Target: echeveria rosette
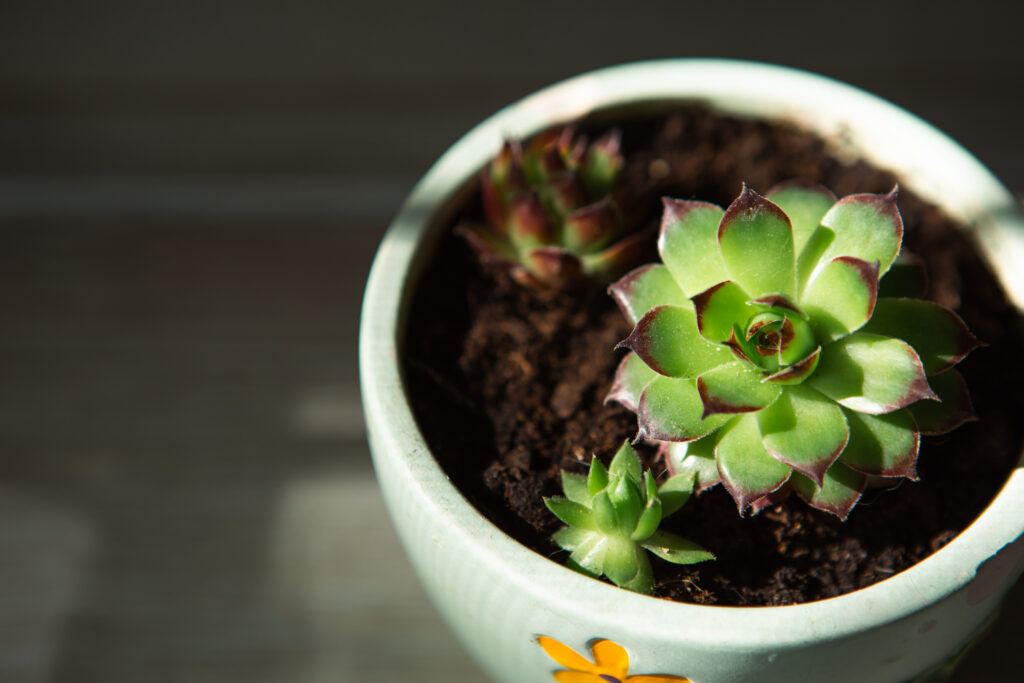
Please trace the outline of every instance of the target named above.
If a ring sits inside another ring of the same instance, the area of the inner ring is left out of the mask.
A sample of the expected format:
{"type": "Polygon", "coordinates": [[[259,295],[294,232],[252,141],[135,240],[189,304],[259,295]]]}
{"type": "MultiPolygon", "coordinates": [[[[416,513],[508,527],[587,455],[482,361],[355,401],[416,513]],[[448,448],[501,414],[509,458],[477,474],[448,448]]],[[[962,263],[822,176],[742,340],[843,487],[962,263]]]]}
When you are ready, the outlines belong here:
{"type": "Polygon", "coordinates": [[[839,200],[825,189],[784,185],[762,197],[747,187],[727,209],[703,202],[666,199],[658,246],[663,263],[639,267],[609,289],[635,328],[621,345],[632,351],[622,360],[609,398],[638,413],[639,437],[662,441],[672,470],[692,475],[699,490],[721,482],[733,496],[741,512],[759,509],[794,490],[811,505],[845,519],[869,481],[879,478],[915,479],[920,433],[945,433],[974,416],[963,380],[953,366],[979,344],[956,314],[934,303],[902,296],[901,287],[920,287],[916,262],[899,256],[904,229],[895,194],[854,194],[839,200]],[[892,269],[893,281],[881,280],[892,269]]]}
{"type": "Polygon", "coordinates": [[[654,577],[646,551],[675,564],[691,564],[713,559],[713,555],[694,543],[659,529],[661,520],[681,508],[690,497],[693,486],[693,475],[676,475],[657,486],[650,471],[643,471],[639,457],[627,441],[618,451],[607,469],[594,457],[587,477],[562,471],[563,497],[545,498],[545,505],[566,525],[553,535],[554,542],[571,553],[567,565],[592,577],[606,576],[618,586],[641,593],[650,593],[654,577]]]}
{"type": "Polygon", "coordinates": [[[557,288],[578,283],[587,279],[609,282],[635,264],[643,252],[646,235],[628,234],[621,213],[612,196],[624,163],[618,130],[614,130],[591,143],[568,128],[555,128],[537,136],[524,145],[516,141],[507,141],[498,155],[481,174],[481,194],[487,224],[463,223],[457,228],[483,262],[505,268],[518,283],[534,289],[557,288]]]}

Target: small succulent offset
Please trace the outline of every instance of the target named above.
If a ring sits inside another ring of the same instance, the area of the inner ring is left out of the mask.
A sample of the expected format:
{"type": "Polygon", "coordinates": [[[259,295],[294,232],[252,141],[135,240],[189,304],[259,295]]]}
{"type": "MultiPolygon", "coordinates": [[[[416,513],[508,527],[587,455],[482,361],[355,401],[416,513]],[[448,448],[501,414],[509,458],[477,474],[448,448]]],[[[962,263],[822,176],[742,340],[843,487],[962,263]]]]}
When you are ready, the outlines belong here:
{"type": "Polygon", "coordinates": [[[562,471],[563,497],[546,498],[545,503],[551,512],[567,525],[553,535],[553,540],[562,548],[572,552],[567,563],[571,567],[593,577],[605,575],[618,586],[641,593],[650,593],[653,581],[652,569],[645,550],[675,564],[691,564],[713,559],[713,555],[692,542],[658,529],[662,519],[680,509],[691,496],[694,480],[692,473],[675,475],[657,487],[649,470],[642,473],[642,466],[636,451],[627,442],[618,450],[608,469],[594,456],[588,477],[562,471]]]}
{"type": "Polygon", "coordinates": [[[868,484],[915,479],[920,433],[943,433],[974,417],[964,381],[953,367],[979,343],[956,314],[899,287],[915,280],[913,260],[898,259],[904,229],[894,190],[888,194],[854,194],[839,200],[825,189],[783,185],[763,197],[747,187],[726,210],[705,202],[666,199],[658,246],[663,263],[637,268],[609,288],[635,329],[621,345],[631,350],[620,364],[609,398],[638,413],[639,437],[662,441],[671,471],[693,473],[698,490],[723,482],[742,512],[759,510],[794,490],[812,506],[845,519],[868,484]]]}
{"type": "Polygon", "coordinates": [[[537,289],[559,288],[589,280],[609,282],[636,263],[642,252],[646,235],[627,234],[622,215],[611,194],[625,162],[620,147],[620,133],[615,129],[591,143],[567,127],[550,129],[523,144],[513,140],[506,141],[500,153],[482,173],[482,202],[488,224],[465,223],[456,228],[483,262],[505,268],[520,285],[537,289]]]}

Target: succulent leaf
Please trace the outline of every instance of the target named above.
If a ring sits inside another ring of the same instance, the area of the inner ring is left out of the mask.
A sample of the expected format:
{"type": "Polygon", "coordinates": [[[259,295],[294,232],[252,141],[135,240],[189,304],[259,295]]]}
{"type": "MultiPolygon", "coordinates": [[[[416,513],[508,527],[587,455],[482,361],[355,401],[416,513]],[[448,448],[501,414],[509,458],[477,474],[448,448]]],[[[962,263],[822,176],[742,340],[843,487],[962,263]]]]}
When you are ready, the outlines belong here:
{"type": "Polygon", "coordinates": [[[782,486],[775,490],[756,499],[750,503],[748,510],[751,516],[756,516],[762,511],[779,503],[787,498],[792,491],[792,482],[794,477],[799,476],[795,470],[788,481],[782,486]]]}
{"type": "Polygon", "coordinates": [[[929,301],[901,298],[880,298],[876,307],[875,313],[864,330],[868,332],[900,339],[906,342],[917,352],[927,375],[940,373],[954,366],[981,344],[968,329],[960,317],[948,309],[929,301]]]}
{"type": "Polygon", "coordinates": [[[845,411],[850,429],[850,440],[839,459],[842,463],[866,475],[886,477],[904,477],[916,481],[916,463],[920,439],[918,429],[909,410],[903,409],[882,415],[870,415],[849,410],[845,411]]]}
{"type": "Polygon", "coordinates": [[[664,441],[688,441],[696,439],[716,430],[731,419],[732,415],[720,414],[703,418],[704,405],[694,380],[656,376],[648,385],[641,396],[638,413],[639,433],[637,438],[647,438],[664,441]]]}
{"type": "Polygon", "coordinates": [[[813,507],[832,514],[845,521],[853,507],[857,504],[867,483],[867,476],[846,466],[838,461],[826,471],[822,482],[817,482],[799,473],[795,472],[791,480],[794,488],[800,497],[813,507]]]}
{"type": "Polygon", "coordinates": [[[671,477],[658,488],[658,494],[663,506],[663,514],[667,516],[672,514],[684,506],[691,496],[694,485],[694,474],[678,474],[671,477]]]}
{"type": "Polygon", "coordinates": [[[561,482],[563,491],[567,499],[579,504],[589,506],[592,497],[588,489],[587,480],[585,476],[573,473],[563,470],[561,474],[561,482]]]}
{"type": "Polygon", "coordinates": [[[664,560],[678,564],[692,564],[715,559],[714,555],[695,543],[665,531],[659,531],[654,534],[642,546],[664,560]]]}
{"type": "MultiPolygon", "coordinates": [[[[548,176],[545,184],[538,186],[537,191],[538,196],[550,216],[569,216],[586,205],[588,201],[588,196],[580,179],[570,171],[548,176]]],[[[611,225],[610,230],[616,230],[619,222],[614,221],[611,225]]]]}
{"type": "Polygon", "coordinates": [[[766,377],[764,381],[782,385],[789,385],[801,383],[815,371],[820,357],[821,347],[818,347],[802,359],[766,377]]]}
{"type": "Polygon", "coordinates": [[[658,243],[658,247],[662,260],[683,292],[690,296],[703,291],[715,284],[729,279],[718,246],[718,230],[724,211],[718,206],[704,202],[664,198],[664,210],[658,243]]]}
{"type": "Polygon", "coordinates": [[[723,262],[730,277],[746,291],[756,294],[775,292],[794,298],[796,294],[795,260],[793,234],[789,219],[778,207],[749,188],[744,186],[742,193],[727,209],[718,229],[718,241],[723,262]]]}
{"type": "Polygon", "coordinates": [[[818,340],[823,344],[841,338],[862,327],[871,317],[876,305],[878,286],[878,264],[864,261],[854,257],[842,256],[836,258],[819,269],[807,287],[800,304],[810,317],[818,340]]]}
{"type": "Polygon", "coordinates": [[[622,360],[618,366],[612,386],[604,401],[605,403],[616,402],[634,412],[638,411],[640,397],[644,389],[657,374],[649,368],[647,364],[634,353],[630,352],[622,360]]]}
{"type": "Polygon", "coordinates": [[[662,501],[655,496],[644,509],[630,537],[633,541],[641,541],[647,539],[659,526],[664,514],[662,501]]]}
{"type": "Polygon", "coordinates": [[[560,520],[569,526],[587,530],[596,530],[596,525],[590,509],[584,505],[565,498],[553,497],[544,499],[546,507],[560,520]]]}
{"type": "Polygon", "coordinates": [[[816,485],[821,486],[824,473],[835,461],[846,446],[849,436],[849,428],[843,411],[836,403],[814,390],[804,385],[789,387],[771,406],[757,413],[758,423],[765,448],[773,457],[814,481],[816,485]]]}
{"type": "Polygon", "coordinates": [[[714,455],[715,435],[713,434],[697,440],[686,442],[663,442],[660,447],[669,472],[674,476],[693,477],[694,487],[697,491],[703,491],[716,485],[721,481],[714,455]]]}
{"type": "Polygon", "coordinates": [[[456,228],[456,232],[465,239],[480,260],[485,263],[508,261],[516,257],[516,253],[508,241],[506,236],[498,234],[486,226],[475,224],[462,224],[456,228]]]}
{"type": "Polygon", "coordinates": [[[785,295],[777,293],[769,293],[747,302],[752,305],[758,305],[768,309],[777,309],[777,313],[791,318],[797,318],[803,320],[807,320],[808,316],[785,295]]]}
{"type": "Polygon", "coordinates": [[[724,347],[706,341],[699,333],[693,309],[680,306],[664,305],[650,310],[639,321],[633,331],[619,346],[633,350],[654,372],[669,377],[695,377],[708,370],[730,361],[731,357],[724,347]]]}
{"type": "Polygon", "coordinates": [[[610,476],[615,477],[623,477],[628,478],[635,483],[640,483],[642,480],[642,466],[639,458],[635,450],[625,441],[620,447],[614,456],[608,470],[610,476]]]}
{"type": "Polygon", "coordinates": [[[609,475],[607,470],[598,458],[592,457],[587,482],[590,500],[598,493],[607,487],[609,480],[609,475]]]}
{"type": "Polygon", "coordinates": [[[821,219],[836,202],[838,198],[829,190],[819,185],[809,187],[791,183],[777,185],[764,195],[783,211],[789,218],[793,229],[794,247],[795,254],[800,255],[804,247],[821,223],[821,219]]]}
{"type": "Polygon", "coordinates": [[[606,487],[600,491],[593,497],[592,502],[593,518],[597,525],[598,530],[605,535],[611,535],[619,533],[619,515],[606,487]]]}
{"type": "Polygon", "coordinates": [[[636,482],[626,476],[617,476],[614,483],[609,489],[608,496],[615,508],[618,519],[619,532],[624,535],[630,535],[636,527],[640,517],[644,509],[644,505],[641,494],[636,482]]]}
{"type": "Polygon", "coordinates": [[[627,319],[634,325],[641,319],[646,312],[660,305],[668,305],[689,306],[687,298],[663,264],[649,264],[635,269],[610,286],[608,290],[627,319]]]}
{"type": "Polygon", "coordinates": [[[822,225],[832,230],[832,238],[819,263],[824,264],[839,256],[851,256],[870,263],[878,262],[880,275],[884,275],[899,253],[903,234],[903,222],[896,203],[896,188],[888,194],[855,194],[840,199],[822,219],[822,225]]]}
{"type": "Polygon", "coordinates": [[[598,202],[575,210],[566,216],[563,225],[562,246],[573,253],[584,254],[599,251],[615,237],[622,220],[618,210],[611,198],[607,196],[598,202]]]}
{"type": "Polygon", "coordinates": [[[735,418],[723,429],[715,448],[715,454],[723,484],[733,497],[741,514],[757,499],[780,488],[791,477],[792,469],[770,455],[763,443],[756,415],[744,415],[735,418]]]}
{"type": "Polygon", "coordinates": [[[780,367],[785,367],[800,362],[813,352],[817,346],[810,322],[796,317],[787,315],[784,319],[780,331],[780,341],[778,358],[780,367]]]}
{"type": "Polygon", "coordinates": [[[637,263],[646,251],[652,235],[650,232],[640,232],[625,237],[598,252],[584,254],[579,257],[584,273],[601,282],[609,282],[637,263]]]}
{"type": "Polygon", "coordinates": [[[644,474],[642,487],[643,491],[643,498],[645,505],[651,504],[649,503],[658,497],[658,487],[649,469],[644,474]]]}
{"type": "Polygon", "coordinates": [[[621,587],[638,592],[649,592],[653,579],[653,573],[648,559],[642,548],[628,539],[608,538],[607,543],[607,548],[604,561],[604,573],[608,578],[621,587]]]}
{"type": "Polygon", "coordinates": [[[566,526],[560,529],[553,535],[553,539],[562,548],[568,550],[573,551],[590,543],[600,537],[593,532],[588,530],[575,528],[566,526]]]}
{"type": "Polygon", "coordinates": [[[520,260],[525,270],[523,277],[519,278],[521,283],[528,283],[535,281],[539,283],[554,280],[570,281],[581,276],[581,263],[578,258],[558,247],[548,246],[542,246],[524,250],[520,254],[520,260]]]}
{"type": "Polygon", "coordinates": [[[519,250],[549,245],[555,241],[555,228],[545,209],[537,195],[531,192],[523,195],[513,201],[508,222],[509,233],[513,246],[519,250]]]}
{"type": "Polygon", "coordinates": [[[892,412],[921,399],[938,399],[927,383],[921,362],[915,351],[903,341],[862,331],[858,331],[823,348],[822,357],[815,371],[808,380],[811,386],[840,404],[856,411],[877,415],[892,412]]]}
{"type": "Polygon", "coordinates": [[[970,398],[966,384],[960,374],[953,368],[940,374],[929,377],[929,382],[941,401],[921,401],[908,407],[921,433],[931,435],[944,434],[967,422],[977,420],[970,398]]]}
{"type": "Polygon", "coordinates": [[[750,318],[758,309],[748,302],[749,296],[739,285],[731,281],[723,281],[692,297],[698,330],[707,341],[721,343],[729,339],[736,321],[750,318]]]}
{"type": "Polygon", "coordinates": [[[570,561],[580,568],[596,577],[601,575],[607,546],[606,537],[598,532],[592,532],[570,527],[563,527],[551,537],[562,549],[571,550],[570,561]]]}
{"type": "Polygon", "coordinates": [[[615,184],[624,165],[624,158],[621,152],[621,133],[617,129],[608,132],[595,142],[586,150],[581,171],[582,180],[593,195],[600,195],[609,192],[615,184]]]}
{"type": "Polygon", "coordinates": [[[761,373],[758,369],[746,363],[737,360],[706,372],[697,379],[697,387],[703,406],[702,417],[723,414],[734,414],[758,411],[772,404],[783,391],[777,384],[763,382],[761,373]]]}
{"type": "Polygon", "coordinates": [[[599,579],[601,575],[599,572],[595,572],[587,568],[575,559],[580,552],[581,551],[573,551],[569,558],[566,561],[566,566],[575,571],[591,578],[599,579]]]}

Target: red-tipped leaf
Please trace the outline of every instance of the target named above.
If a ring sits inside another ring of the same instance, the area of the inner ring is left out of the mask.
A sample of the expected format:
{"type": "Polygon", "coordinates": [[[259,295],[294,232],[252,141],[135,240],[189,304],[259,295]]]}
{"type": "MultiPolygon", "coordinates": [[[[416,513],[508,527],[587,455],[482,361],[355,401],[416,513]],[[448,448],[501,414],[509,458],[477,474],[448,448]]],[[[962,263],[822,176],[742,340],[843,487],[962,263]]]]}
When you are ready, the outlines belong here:
{"type": "Polygon", "coordinates": [[[812,389],[802,385],[790,387],[770,406],[756,414],[766,450],[776,459],[808,477],[820,487],[825,473],[841,454],[849,439],[849,428],[843,411],[836,403],[812,389]]]}
{"type": "Polygon", "coordinates": [[[690,297],[720,282],[730,279],[722,261],[718,245],[718,228],[724,212],[719,206],[705,202],[664,198],[662,219],[658,242],[658,247],[661,258],[682,290],[690,297]]]}
{"type": "Polygon", "coordinates": [[[647,364],[634,353],[628,353],[622,360],[617,368],[611,389],[605,399],[605,403],[616,402],[635,413],[639,408],[639,401],[643,391],[656,374],[647,364]]]}
{"type": "Polygon", "coordinates": [[[718,229],[718,240],[724,266],[731,279],[754,296],[770,293],[779,293],[792,298],[796,292],[795,260],[793,234],[789,219],[777,206],[745,185],[740,195],[726,210],[718,229]]]}
{"type": "Polygon", "coordinates": [[[884,275],[899,253],[903,235],[903,223],[896,201],[897,192],[895,187],[889,194],[858,194],[846,196],[838,201],[822,219],[822,224],[833,231],[833,237],[818,263],[827,263],[839,256],[851,256],[870,263],[878,262],[880,275],[884,275]]]}
{"type": "Polygon", "coordinates": [[[974,411],[967,386],[962,377],[954,368],[928,378],[929,382],[942,402],[922,401],[908,407],[922,433],[929,435],[944,434],[964,424],[978,419],[974,411]]]}
{"type": "Polygon", "coordinates": [[[508,226],[510,239],[517,248],[522,249],[553,244],[556,238],[554,226],[551,220],[540,201],[533,192],[522,195],[513,201],[510,212],[508,226]]]}
{"type": "Polygon", "coordinates": [[[609,282],[636,265],[648,250],[653,234],[649,231],[629,235],[598,252],[585,254],[580,257],[584,271],[592,277],[601,281],[609,282]]]}
{"type": "Polygon", "coordinates": [[[582,207],[565,216],[562,245],[572,251],[583,253],[599,250],[608,244],[616,234],[621,218],[617,209],[610,197],[606,197],[599,202],[582,207]]]}
{"type": "Polygon", "coordinates": [[[820,357],[821,347],[818,347],[803,359],[772,374],[765,378],[764,381],[782,385],[798,384],[802,382],[814,372],[817,367],[820,357]]]}
{"type": "Polygon", "coordinates": [[[696,377],[710,369],[730,361],[730,355],[724,347],[706,341],[698,332],[694,312],[688,308],[667,305],[657,307],[647,312],[639,321],[633,331],[618,347],[633,350],[653,371],[668,377],[696,377]]]}
{"type": "Polygon", "coordinates": [[[720,414],[733,414],[755,412],[773,403],[783,390],[775,384],[761,382],[761,373],[746,363],[736,360],[705,372],[697,380],[697,387],[704,408],[703,417],[720,414]]]}
{"type": "Polygon", "coordinates": [[[809,283],[800,304],[810,317],[811,324],[819,341],[824,344],[830,341],[841,338],[862,327],[871,317],[876,305],[878,289],[878,263],[865,261],[851,256],[839,256],[820,268],[809,283]]]}
{"type": "Polygon", "coordinates": [[[908,343],[919,355],[926,374],[931,375],[940,373],[957,364],[969,353],[981,345],[977,338],[971,333],[962,319],[949,309],[932,302],[916,299],[894,298],[880,298],[871,319],[865,327],[865,331],[900,339],[908,343]]]}
{"type": "Polygon", "coordinates": [[[695,311],[698,329],[704,338],[712,342],[721,343],[728,340],[735,324],[749,318],[757,309],[747,303],[749,296],[739,285],[731,281],[723,281],[692,297],[695,311]]]}
{"type": "Polygon", "coordinates": [[[578,258],[561,247],[549,246],[544,246],[527,250],[522,253],[521,262],[531,275],[542,283],[549,284],[564,284],[581,278],[583,273],[582,266],[578,258]]]}
{"type": "Polygon", "coordinates": [[[756,417],[751,414],[734,418],[720,437],[715,449],[716,459],[723,484],[732,496],[741,514],[756,500],[779,489],[791,476],[793,470],[771,456],[764,447],[756,417]]]}
{"type": "Polygon", "coordinates": [[[663,264],[650,264],[634,269],[609,287],[608,291],[618,305],[624,316],[635,325],[646,312],[660,305],[690,306],[687,298],[675,282],[668,270],[663,264]]]}
{"type": "Polygon", "coordinates": [[[912,480],[917,480],[916,465],[921,436],[909,410],[904,409],[883,415],[868,415],[849,410],[845,411],[850,429],[850,439],[840,458],[842,463],[866,475],[885,477],[905,477],[912,480]]]}
{"type": "Polygon", "coordinates": [[[878,415],[895,411],[922,399],[938,399],[929,385],[917,353],[903,341],[866,332],[861,330],[823,347],[818,367],[807,380],[812,387],[846,407],[859,412],[878,415]]]}
{"type": "Polygon", "coordinates": [[[728,415],[716,415],[702,419],[703,405],[697,390],[695,380],[679,379],[657,376],[648,385],[641,396],[638,412],[638,440],[646,438],[662,441],[684,442],[698,439],[716,430],[732,417],[728,415]]]}
{"type": "Polygon", "coordinates": [[[868,480],[867,476],[846,466],[838,461],[828,469],[820,483],[796,473],[792,476],[791,482],[798,495],[810,505],[815,508],[832,514],[844,521],[860,499],[868,480]]]}

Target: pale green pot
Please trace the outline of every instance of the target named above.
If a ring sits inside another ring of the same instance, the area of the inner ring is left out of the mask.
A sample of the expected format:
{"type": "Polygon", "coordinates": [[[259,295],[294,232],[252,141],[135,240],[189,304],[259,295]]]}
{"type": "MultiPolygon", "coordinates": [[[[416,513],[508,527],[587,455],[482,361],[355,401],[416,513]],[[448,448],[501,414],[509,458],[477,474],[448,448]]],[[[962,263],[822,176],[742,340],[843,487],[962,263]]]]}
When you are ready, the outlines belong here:
{"type": "Polygon", "coordinates": [[[376,472],[389,510],[404,547],[429,596],[466,649],[495,681],[506,683],[547,683],[560,667],[537,644],[539,634],[556,639],[592,661],[589,645],[597,639],[610,639],[629,652],[629,674],[673,674],[700,683],[841,681],[878,683],[908,681],[935,671],[984,627],[1024,567],[1024,472],[1019,467],[986,512],[951,543],[915,566],[873,586],[835,598],[795,606],[740,608],[680,604],[635,594],[580,575],[524,547],[490,523],[455,489],[435,460],[413,418],[401,374],[402,337],[411,295],[424,265],[467,185],[507,137],[522,137],[601,109],[650,101],[701,100],[726,113],[789,120],[900,176],[905,186],[973,227],[988,259],[1019,308],[1024,298],[1024,221],[1013,197],[978,161],[939,131],[895,106],[849,86],[811,74],[768,65],[716,60],[670,60],[626,65],[582,75],[539,92],[497,113],[456,142],[421,180],[396,216],[377,254],[366,291],[361,324],[360,354],[363,400],[376,472]]]}

